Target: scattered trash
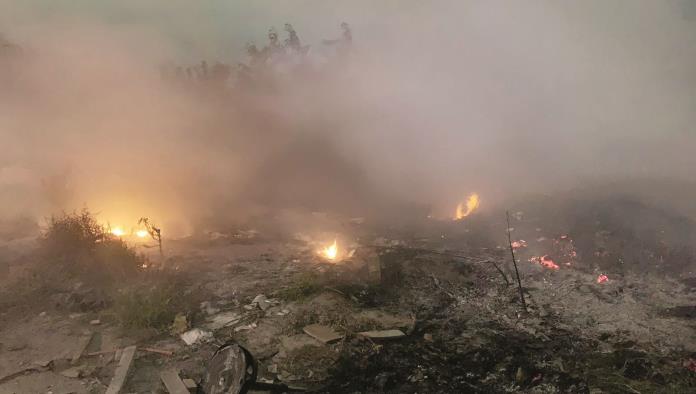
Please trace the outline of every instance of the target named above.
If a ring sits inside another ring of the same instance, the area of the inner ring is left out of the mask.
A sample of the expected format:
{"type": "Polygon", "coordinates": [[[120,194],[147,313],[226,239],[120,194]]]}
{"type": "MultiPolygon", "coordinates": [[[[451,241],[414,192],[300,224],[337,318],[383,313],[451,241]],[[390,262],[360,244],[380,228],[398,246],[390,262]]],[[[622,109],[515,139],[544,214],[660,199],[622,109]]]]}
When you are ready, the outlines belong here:
{"type": "Polygon", "coordinates": [[[49,368],[53,364],[53,360],[40,360],[32,362],[35,365],[44,368],[49,368]]]}
{"type": "Polygon", "coordinates": [[[279,316],[284,316],[290,313],[290,311],[288,309],[284,309],[280,311],[275,314],[279,316]]]}
{"type": "Polygon", "coordinates": [[[391,329],[393,330],[389,330],[367,331],[358,333],[358,335],[366,337],[372,339],[376,340],[385,339],[394,339],[406,336],[401,330],[391,329]]]}
{"type": "Polygon", "coordinates": [[[608,281],[608,276],[604,274],[602,274],[598,276],[597,281],[598,284],[604,283],[608,281]]]}
{"type": "Polygon", "coordinates": [[[515,380],[517,384],[521,384],[525,382],[527,378],[527,374],[526,374],[524,369],[520,366],[519,368],[518,366],[515,376],[515,380]]]}
{"type": "Polygon", "coordinates": [[[684,361],[683,364],[684,367],[693,372],[696,372],[696,359],[690,358],[689,359],[684,361]]]}
{"type": "Polygon", "coordinates": [[[252,308],[253,310],[253,306],[258,306],[258,308],[264,311],[270,307],[272,303],[271,301],[267,299],[265,295],[261,294],[259,294],[253,299],[251,303],[252,308]]]}
{"type": "Polygon", "coordinates": [[[525,248],[527,247],[527,242],[524,240],[520,240],[518,241],[513,241],[511,244],[511,245],[514,249],[525,248]]]}
{"type": "Polygon", "coordinates": [[[314,324],[303,327],[303,330],[306,334],[316,339],[325,344],[332,343],[341,340],[344,336],[340,334],[335,331],[330,327],[318,324],[314,324]]]}
{"type": "Polygon", "coordinates": [[[234,324],[240,321],[242,317],[241,315],[235,312],[224,312],[214,316],[208,321],[210,321],[206,326],[206,328],[214,331],[234,324]]]}
{"type": "Polygon", "coordinates": [[[205,301],[201,303],[201,310],[202,310],[208,315],[213,315],[219,312],[220,310],[219,308],[213,307],[211,302],[209,301],[205,301]]]}
{"type": "Polygon", "coordinates": [[[432,334],[426,333],[423,337],[425,341],[429,342],[433,342],[433,338],[432,334]]]}
{"type": "Polygon", "coordinates": [[[102,322],[98,319],[95,319],[90,321],[90,325],[100,325],[101,323],[102,322]]]}
{"type": "Polygon", "coordinates": [[[252,323],[247,325],[237,327],[233,330],[236,332],[251,330],[257,327],[257,323],[255,322],[252,323]]]}
{"type": "Polygon", "coordinates": [[[170,329],[171,333],[174,335],[179,335],[185,332],[189,329],[189,324],[185,314],[179,313],[175,317],[170,329]]]}
{"type": "Polygon", "coordinates": [[[67,369],[60,372],[61,375],[66,377],[75,379],[80,378],[84,376],[84,366],[81,366],[77,367],[72,367],[67,369]]]}
{"type": "Polygon", "coordinates": [[[199,328],[195,328],[180,335],[180,337],[186,344],[190,346],[195,344],[201,341],[204,341],[212,338],[212,333],[203,330],[199,328]]]}

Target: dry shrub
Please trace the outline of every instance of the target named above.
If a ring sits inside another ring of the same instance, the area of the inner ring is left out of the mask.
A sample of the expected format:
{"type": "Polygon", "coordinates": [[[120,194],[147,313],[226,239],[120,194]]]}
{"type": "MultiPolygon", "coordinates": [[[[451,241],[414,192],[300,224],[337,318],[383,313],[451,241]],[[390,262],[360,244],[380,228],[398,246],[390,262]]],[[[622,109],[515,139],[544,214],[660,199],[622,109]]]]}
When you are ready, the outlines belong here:
{"type": "Polygon", "coordinates": [[[322,280],[316,273],[304,273],[295,278],[294,282],[285,288],[278,291],[277,296],[287,301],[301,301],[320,292],[323,288],[322,280]]]}
{"type": "Polygon", "coordinates": [[[39,240],[39,256],[41,269],[50,272],[58,271],[63,274],[85,278],[92,280],[109,279],[131,275],[139,270],[143,262],[141,258],[119,238],[111,234],[108,229],[98,223],[89,210],[85,209],[79,212],[64,213],[60,216],[51,217],[39,240]]]}
{"type": "Polygon", "coordinates": [[[121,292],[114,300],[114,310],[117,320],[122,327],[129,329],[152,329],[159,332],[167,331],[177,314],[184,314],[189,322],[194,320],[203,295],[196,289],[191,288],[181,275],[171,272],[162,271],[148,278],[139,284],[121,292]]]}

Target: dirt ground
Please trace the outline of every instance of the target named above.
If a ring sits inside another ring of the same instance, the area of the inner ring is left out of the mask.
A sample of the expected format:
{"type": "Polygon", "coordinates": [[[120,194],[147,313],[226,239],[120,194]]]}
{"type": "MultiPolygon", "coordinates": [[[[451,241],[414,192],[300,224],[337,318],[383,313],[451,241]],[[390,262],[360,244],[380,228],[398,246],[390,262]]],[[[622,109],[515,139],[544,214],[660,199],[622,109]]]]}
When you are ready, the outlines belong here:
{"type": "MultiPolygon", "coordinates": [[[[317,255],[317,245],[300,236],[263,238],[263,232],[228,232],[165,242],[166,268],[190,279],[182,290],[201,298],[199,312],[187,318],[185,329],[197,328],[212,335],[189,346],[172,332],[141,332],[122,329],[109,308],[88,304],[80,311],[65,307],[61,297],[46,297],[26,308],[10,308],[0,313],[0,393],[105,393],[117,364],[116,350],[134,344],[139,347],[123,392],[141,393],[166,392],[158,374],[172,367],[184,378],[202,381],[207,361],[218,346],[232,339],[250,350],[259,365],[258,381],[280,383],[314,392],[341,393],[452,393],[456,392],[603,393],[693,392],[696,388],[696,321],[694,317],[696,286],[688,278],[656,272],[621,269],[598,271],[569,246],[566,234],[538,232],[538,238],[516,249],[527,308],[522,308],[506,243],[481,243],[472,232],[452,225],[423,227],[428,234],[409,234],[354,224],[338,263],[317,255]],[[331,327],[341,338],[325,344],[303,331],[311,323],[331,327]],[[372,330],[400,330],[405,336],[388,340],[370,339],[359,333],[372,330]],[[553,251],[558,269],[546,268],[535,256],[540,244],[553,251]]],[[[140,250],[158,260],[153,248],[140,250]]]]}

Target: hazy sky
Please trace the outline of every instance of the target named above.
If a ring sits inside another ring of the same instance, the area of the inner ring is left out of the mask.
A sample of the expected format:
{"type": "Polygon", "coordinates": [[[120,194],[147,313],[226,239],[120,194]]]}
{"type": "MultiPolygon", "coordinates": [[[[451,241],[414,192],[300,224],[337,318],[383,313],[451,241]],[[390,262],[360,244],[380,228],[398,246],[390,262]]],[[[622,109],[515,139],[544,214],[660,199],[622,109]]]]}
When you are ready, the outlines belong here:
{"type": "MultiPolygon", "coordinates": [[[[151,149],[163,161],[177,159],[170,171],[210,176],[210,183],[231,182],[244,160],[226,155],[220,144],[190,135],[204,115],[184,97],[164,95],[154,79],[156,67],[164,62],[191,63],[202,59],[232,63],[242,61],[244,44],[252,41],[264,46],[267,28],[290,22],[316,55],[322,55],[321,39],[340,36],[339,24],[346,20],[353,28],[356,55],[350,82],[302,87],[273,99],[273,106],[294,112],[287,118],[297,130],[320,130],[343,158],[354,163],[369,180],[402,197],[447,207],[473,189],[489,196],[573,187],[590,178],[631,177],[672,177],[694,181],[696,137],[696,23],[693,2],[640,0],[552,1],[328,1],[324,0],[226,1],[110,1],[0,0],[0,32],[55,66],[53,73],[69,76],[58,85],[46,84],[47,74],[37,70],[32,80],[36,96],[25,102],[1,96],[12,103],[1,114],[6,121],[0,139],[6,148],[1,165],[44,171],[66,165],[55,147],[63,145],[77,174],[85,165],[77,154],[87,141],[112,163],[138,163],[100,166],[100,177],[89,177],[91,188],[110,188],[105,179],[120,178],[119,185],[137,190],[142,157],[151,149]],[[128,124],[127,119],[139,119],[138,129],[128,124]],[[114,138],[114,127],[125,138],[114,138]],[[137,138],[148,143],[132,145],[137,138]]],[[[273,140],[274,148],[255,155],[273,160],[273,153],[293,145],[294,137],[273,140]]],[[[84,192],[83,202],[94,205],[84,192]]],[[[243,136],[242,127],[231,127],[243,136]]]]}

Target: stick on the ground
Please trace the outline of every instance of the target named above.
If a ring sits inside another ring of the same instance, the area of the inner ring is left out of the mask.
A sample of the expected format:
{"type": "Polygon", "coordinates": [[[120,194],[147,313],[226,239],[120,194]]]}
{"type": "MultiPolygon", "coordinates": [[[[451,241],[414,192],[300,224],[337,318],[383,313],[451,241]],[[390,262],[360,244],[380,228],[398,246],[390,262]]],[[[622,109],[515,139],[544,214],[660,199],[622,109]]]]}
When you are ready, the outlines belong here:
{"type": "Polygon", "coordinates": [[[160,256],[163,257],[162,242],[161,233],[161,229],[155,226],[150,223],[148,217],[141,217],[138,222],[138,225],[144,225],[146,229],[149,234],[158,244],[159,248],[160,256]]]}
{"type": "Polygon", "coordinates": [[[492,264],[495,268],[502,276],[506,284],[507,287],[508,285],[509,287],[510,283],[507,277],[503,271],[498,266],[495,262],[491,261],[492,264]]]}
{"type": "Polygon", "coordinates": [[[514,249],[512,245],[511,236],[511,230],[509,217],[509,213],[510,212],[506,211],[507,229],[508,240],[509,242],[509,246],[516,275],[521,303],[525,312],[527,311],[526,302],[524,297],[523,290],[519,273],[514,253],[514,249]]]}

